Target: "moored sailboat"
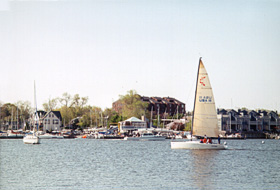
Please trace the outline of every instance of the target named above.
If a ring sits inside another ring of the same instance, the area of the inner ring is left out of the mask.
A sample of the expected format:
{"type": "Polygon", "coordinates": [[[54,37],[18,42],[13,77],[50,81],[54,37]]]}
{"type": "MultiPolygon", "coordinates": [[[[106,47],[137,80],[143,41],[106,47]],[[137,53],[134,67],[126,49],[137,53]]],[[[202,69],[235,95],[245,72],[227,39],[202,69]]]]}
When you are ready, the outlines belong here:
{"type": "Polygon", "coordinates": [[[197,78],[195,94],[194,107],[192,120],[191,141],[177,142],[171,142],[171,149],[207,149],[220,150],[228,148],[221,144],[205,143],[201,143],[201,141],[196,140],[192,140],[194,136],[198,137],[202,137],[206,135],[206,136],[211,138],[219,135],[217,115],[216,110],[213,93],[208,74],[202,62],[201,57],[199,62],[197,78]]]}
{"type": "Polygon", "coordinates": [[[32,134],[27,134],[23,139],[24,144],[40,144],[40,140],[38,136],[37,137],[34,129],[32,134]]]}
{"type": "Polygon", "coordinates": [[[33,129],[33,133],[31,134],[27,134],[23,139],[24,144],[40,144],[40,140],[38,136],[36,135],[35,130],[35,123],[37,127],[37,132],[38,130],[38,124],[39,122],[37,110],[36,95],[35,84],[35,80],[34,82],[34,97],[35,109],[36,107],[35,111],[34,120],[33,129]]]}

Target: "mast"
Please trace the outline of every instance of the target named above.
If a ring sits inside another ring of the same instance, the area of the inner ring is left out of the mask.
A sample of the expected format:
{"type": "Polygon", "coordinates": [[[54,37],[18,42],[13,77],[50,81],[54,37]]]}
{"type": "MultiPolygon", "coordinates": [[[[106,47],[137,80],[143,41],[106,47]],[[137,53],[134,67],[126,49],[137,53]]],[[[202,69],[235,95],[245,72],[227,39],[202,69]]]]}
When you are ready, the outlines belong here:
{"type": "Polygon", "coordinates": [[[95,109],[95,115],[96,119],[95,117],[96,121],[96,128],[98,128],[98,114],[96,110],[96,107],[95,109]]]}
{"type": "Polygon", "coordinates": [[[17,125],[16,130],[18,130],[18,103],[17,106],[17,114],[16,119],[17,119],[16,123],[17,125]]]}
{"type": "Polygon", "coordinates": [[[153,116],[153,107],[152,105],[151,114],[151,119],[150,124],[150,128],[152,128],[152,124],[153,120],[152,122],[153,116]]]}
{"type": "Polygon", "coordinates": [[[192,118],[191,133],[191,139],[192,141],[193,127],[194,118],[195,108],[196,97],[197,91],[198,81],[199,73],[200,65],[202,57],[200,57],[198,67],[197,78],[196,83],[196,87],[194,101],[193,111],[192,118]]]}
{"type": "Polygon", "coordinates": [[[157,126],[159,129],[160,124],[159,117],[159,103],[158,106],[158,121],[157,126]]]}
{"type": "Polygon", "coordinates": [[[34,82],[34,99],[35,113],[35,121],[37,128],[37,132],[38,130],[39,118],[37,116],[37,108],[36,93],[36,88],[35,79],[34,82]]]}
{"type": "Polygon", "coordinates": [[[100,113],[101,114],[100,117],[101,125],[103,128],[103,116],[101,110],[100,113]]]}
{"type": "Polygon", "coordinates": [[[91,119],[90,126],[92,129],[92,110],[90,108],[90,117],[91,119]]]}
{"type": "Polygon", "coordinates": [[[163,128],[165,128],[165,123],[166,115],[167,107],[166,107],[164,115],[163,128]]]}
{"type": "Polygon", "coordinates": [[[13,130],[13,107],[12,107],[11,120],[11,130],[13,130]]]}
{"type": "Polygon", "coordinates": [[[178,111],[179,107],[177,103],[177,121],[178,119],[178,111]]]}

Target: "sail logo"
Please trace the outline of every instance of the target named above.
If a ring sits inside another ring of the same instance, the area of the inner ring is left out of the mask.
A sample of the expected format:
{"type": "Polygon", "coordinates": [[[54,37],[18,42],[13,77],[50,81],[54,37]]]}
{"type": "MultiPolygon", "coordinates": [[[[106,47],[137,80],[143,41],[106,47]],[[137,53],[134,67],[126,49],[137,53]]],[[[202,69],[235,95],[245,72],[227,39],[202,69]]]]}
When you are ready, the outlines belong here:
{"type": "Polygon", "coordinates": [[[199,84],[203,84],[201,85],[205,86],[205,82],[204,84],[202,80],[206,78],[207,77],[202,77],[199,82],[201,83],[199,84]]]}
{"type": "Polygon", "coordinates": [[[212,101],[212,97],[210,96],[199,96],[199,102],[211,103],[212,101]]]}

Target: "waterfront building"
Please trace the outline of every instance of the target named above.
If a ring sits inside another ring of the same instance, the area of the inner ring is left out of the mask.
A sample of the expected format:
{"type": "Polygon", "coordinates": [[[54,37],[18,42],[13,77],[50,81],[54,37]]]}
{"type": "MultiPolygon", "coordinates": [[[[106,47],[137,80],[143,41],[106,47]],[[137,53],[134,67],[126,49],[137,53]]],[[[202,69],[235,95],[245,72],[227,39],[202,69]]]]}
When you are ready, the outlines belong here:
{"type": "Polygon", "coordinates": [[[118,124],[119,132],[124,133],[131,133],[133,131],[140,129],[146,129],[147,127],[147,122],[141,120],[135,117],[132,117],[124,121],[119,122],[118,124]]]}
{"type": "Polygon", "coordinates": [[[217,109],[218,119],[218,124],[220,131],[222,131],[227,134],[238,133],[242,133],[246,134],[251,133],[267,133],[265,132],[272,133],[278,133],[279,129],[280,121],[278,113],[273,111],[257,110],[259,111],[249,110],[243,110],[239,109],[238,111],[231,109],[227,110],[223,109],[217,109]]]}
{"type": "Polygon", "coordinates": [[[62,121],[62,117],[60,111],[51,111],[47,112],[43,111],[38,111],[39,121],[39,126],[44,132],[49,131],[61,131],[62,121]]]}
{"type": "MultiPolygon", "coordinates": [[[[164,98],[158,97],[154,97],[140,96],[139,94],[139,98],[144,102],[148,102],[148,106],[147,110],[154,113],[153,114],[153,115],[157,115],[158,113],[161,117],[165,114],[171,116],[173,116],[177,114],[182,114],[184,115],[186,113],[185,108],[185,104],[178,100],[174,98],[170,97],[162,97],[164,98]]],[[[116,101],[112,103],[112,109],[118,113],[122,113],[121,112],[123,106],[121,101],[119,100],[116,101]]]]}

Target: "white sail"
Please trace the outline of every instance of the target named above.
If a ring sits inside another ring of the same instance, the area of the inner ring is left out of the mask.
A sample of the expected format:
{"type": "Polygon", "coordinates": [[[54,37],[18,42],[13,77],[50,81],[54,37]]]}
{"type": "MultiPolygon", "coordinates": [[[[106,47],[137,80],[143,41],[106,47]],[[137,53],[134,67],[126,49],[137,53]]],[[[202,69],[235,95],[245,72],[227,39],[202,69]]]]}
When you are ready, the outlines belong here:
{"type": "Polygon", "coordinates": [[[205,135],[209,137],[217,137],[219,133],[218,130],[218,123],[216,110],[214,98],[211,85],[210,83],[208,74],[201,60],[202,59],[200,59],[196,90],[194,111],[193,126],[192,130],[194,136],[203,136],[205,135]]]}
{"type": "MultiPolygon", "coordinates": [[[[194,109],[192,128],[192,135],[199,136],[216,137],[218,136],[218,123],[216,111],[214,98],[212,90],[207,72],[200,58],[199,62],[199,66],[198,70],[196,90],[195,94],[194,109]]],[[[203,149],[212,150],[222,150],[227,149],[227,146],[221,144],[209,143],[202,143],[196,140],[192,142],[192,136],[191,137],[191,141],[175,142],[171,141],[171,149],[194,149],[205,150],[203,149]]]]}

